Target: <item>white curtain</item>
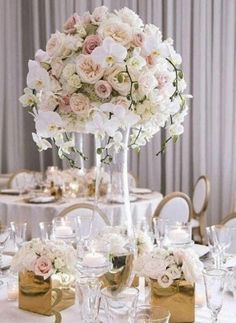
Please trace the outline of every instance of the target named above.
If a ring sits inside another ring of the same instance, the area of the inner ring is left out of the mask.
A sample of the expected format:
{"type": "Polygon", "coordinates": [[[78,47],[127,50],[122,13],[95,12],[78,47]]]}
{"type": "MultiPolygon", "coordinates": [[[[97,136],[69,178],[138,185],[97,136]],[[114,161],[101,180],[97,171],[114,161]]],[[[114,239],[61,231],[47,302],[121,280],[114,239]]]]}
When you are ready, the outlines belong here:
{"type": "MultiPolygon", "coordinates": [[[[236,133],[236,115],[235,102],[236,98],[235,65],[235,23],[236,1],[229,0],[105,0],[0,0],[0,139],[0,172],[10,172],[19,168],[42,169],[51,164],[62,166],[54,150],[39,155],[31,138],[31,133],[34,129],[32,118],[20,106],[18,99],[24,89],[27,70],[27,62],[38,48],[45,48],[46,40],[56,29],[61,30],[63,23],[72,12],[92,11],[96,6],[105,5],[110,9],[118,9],[126,6],[134,10],[143,18],[144,22],[157,24],[163,32],[164,38],[169,36],[174,39],[176,48],[182,54],[185,77],[189,85],[188,91],[193,97],[188,118],[185,123],[185,133],[176,145],[169,144],[166,154],[156,158],[155,154],[159,150],[165,135],[159,134],[138,154],[132,153],[130,157],[130,168],[132,173],[138,177],[140,186],[147,186],[166,193],[176,190],[183,191],[191,195],[194,182],[200,175],[205,174],[210,177],[212,190],[208,215],[209,223],[217,222],[231,210],[236,194],[236,133]]],[[[86,151],[88,155],[93,155],[92,139],[86,139],[86,151]]]]}

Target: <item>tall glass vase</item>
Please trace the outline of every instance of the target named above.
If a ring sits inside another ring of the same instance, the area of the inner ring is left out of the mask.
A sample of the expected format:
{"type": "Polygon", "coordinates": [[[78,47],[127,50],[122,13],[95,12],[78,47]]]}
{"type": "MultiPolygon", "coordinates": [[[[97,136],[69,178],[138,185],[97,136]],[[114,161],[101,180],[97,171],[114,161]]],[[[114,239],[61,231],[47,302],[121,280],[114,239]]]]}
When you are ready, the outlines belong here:
{"type": "MultiPolygon", "coordinates": [[[[77,133],[73,134],[75,135],[75,144],[77,148],[78,148],[80,152],[83,152],[84,146],[84,134],[82,133],[77,133]]],[[[84,160],[82,157],[77,154],[77,159],[76,161],[80,168],[80,173],[83,174],[85,173],[85,169],[84,160]]]]}
{"type": "MultiPolygon", "coordinates": [[[[133,263],[135,252],[135,243],[133,223],[130,205],[128,181],[128,149],[129,131],[127,130],[122,132],[122,145],[118,151],[114,148],[107,151],[103,149],[102,155],[98,155],[99,158],[97,168],[98,166],[96,188],[99,188],[99,182],[101,182],[101,168],[103,168],[102,172],[110,175],[110,187],[108,193],[108,201],[111,203],[119,203],[120,205],[118,218],[120,222],[111,223],[113,228],[109,229],[110,239],[114,243],[111,243],[110,256],[113,265],[111,270],[103,276],[101,280],[106,287],[111,287],[114,293],[118,293],[126,287],[130,285],[132,281],[132,275],[133,263]]],[[[105,143],[107,142],[107,138],[105,138],[105,143]]]]}

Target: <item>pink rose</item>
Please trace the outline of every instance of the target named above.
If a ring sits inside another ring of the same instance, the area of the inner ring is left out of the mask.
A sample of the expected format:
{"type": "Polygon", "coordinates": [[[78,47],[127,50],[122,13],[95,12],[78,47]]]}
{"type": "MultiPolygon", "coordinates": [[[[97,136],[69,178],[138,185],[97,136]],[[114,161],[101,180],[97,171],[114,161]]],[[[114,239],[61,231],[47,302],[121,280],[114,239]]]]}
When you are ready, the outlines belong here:
{"type": "Polygon", "coordinates": [[[112,90],[112,86],[106,81],[102,80],[99,80],[95,85],[95,92],[97,95],[99,97],[103,99],[108,98],[110,95],[112,90]]]}
{"type": "Polygon", "coordinates": [[[44,280],[51,276],[53,274],[53,270],[51,261],[46,256],[42,256],[38,258],[37,258],[34,264],[34,271],[35,275],[41,276],[45,279],[44,280]]]}
{"type": "Polygon", "coordinates": [[[75,114],[79,114],[88,111],[90,107],[90,102],[89,98],[84,95],[80,93],[75,93],[71,96],[70,101],[70,105],[72,110],[75,114]]]}
{"type": "Polygon", "coordinates": [[[99,36],[95,35],[89,35],[91,36],[87,36],[85,40],[83,45],[82,52],[84,54],[91,54],[93,50],[101,44],[101,40],[99,36]]]}
{"type": "Polygon", "coordinates": [[[80,20],[80,18],[77,13],[74,13],[73,15],[68,18],[63,27],[65,33],[68,34],[74,34],[76,31],[76,25],[80,20]]]}
{"type": "Polygon", "coordinates": [[[70,98],[67,94],[66,96],[60,97],[58,98],[59,108],[60,112],[64,113],[68,113],[72,112],[70,104],[70,98]]]}
{"type": "Polygon", "coordinates": [[[139,33],[135,33],[133,36],[132,43],[135,47],[141,47],[144,41],[145,37],[144,33],[140,32],[139,33]]]}
{"type": "Polygon", "coordinates": [[[60,76],[64,67],[63,61],[59,58],[54,58],[56,59],[53,59],[51,63],[51,66],[52,70],[51,68],[52,75],[54,75],[58,80],[60,76]]]}

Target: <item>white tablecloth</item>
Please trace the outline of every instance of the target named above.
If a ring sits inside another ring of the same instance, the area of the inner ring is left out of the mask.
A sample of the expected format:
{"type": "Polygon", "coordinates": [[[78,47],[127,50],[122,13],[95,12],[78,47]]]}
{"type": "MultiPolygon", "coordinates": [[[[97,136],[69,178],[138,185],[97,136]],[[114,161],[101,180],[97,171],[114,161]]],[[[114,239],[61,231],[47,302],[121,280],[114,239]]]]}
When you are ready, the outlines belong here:
{"type": "MultiPolygon", "coordinates": [[[[21,323],[54,323],[54,317],[48,317],[24,311],[19,309],[16,301],[7,301],[7,289],[5,284],[3,287],[0,287],[0,323],[15,323],[13,322],[21,323]]],[[[236,302],[231,294],[225,293],[224,298],[224,302],[223,307],[219,315],[219,323],[236,323],[236,302]]],[[[62,323],[81,323],[79,311],[79,307],[77,304],[61,312],[62,316],[62,323]]],[[[211,322],[210,313],[205,304],[202,307],[196,308],[195,319],[195,323],[207,323],[211,322]]],[[[203,286],[200,286],[201,295],[198,296],[202,297],[204,294],[203,286]]],[[[115,323],[121,323],[119,322],[112,322],[115,323]]],[[[105,323],[106,321],[101,320],[105,323]]]]}
{"type": "MultiPolygon", "coordinates": [[[[64,209],[69,206],[76,203],[83,202],[94,203],[91,201],[87,201],[83,199],[74,199],[69,202],[63,203],[37,204],[30,204],[25,202],[20,198],[16,196],[12,196],[0,195],[0,220],[7,224],[11,221],[22,222],[28,222],[28,231],[31,234],[27,237],[39,237],[39,227],[38,223],[42,221],[50,221],[64,209]]],[[[154,193],[143,196],[143,198],[131,203],[131,209],[134,225],[135,225],[143,219],[145,218],[149,224],[155,209],[161,200],[163,195],[155,191],[154,193]]],[[[112,225],[117,225],[122,224],[125,216],[124,205],[120,204],[115,204],[99,203],[98,205],[101,210],[106,214],[112,225]]],[[[90,211],[84,210],[82,212],[88,212],[90,211]]]]}

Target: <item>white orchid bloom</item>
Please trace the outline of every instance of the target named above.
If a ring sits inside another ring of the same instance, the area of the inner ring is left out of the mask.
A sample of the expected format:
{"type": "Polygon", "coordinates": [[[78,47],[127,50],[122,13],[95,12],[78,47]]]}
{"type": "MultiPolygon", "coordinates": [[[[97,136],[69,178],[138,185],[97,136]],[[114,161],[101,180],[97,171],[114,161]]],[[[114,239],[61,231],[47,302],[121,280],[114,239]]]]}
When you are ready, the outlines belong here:
{"type": "Polygon", "coordinates": [[[114,149],[115,153],[118,153],[121,148],[124,147],[124,143],[122,143],[123,137],[122,133],[120,131],[116,131],[116,133],[114,134],[112,142],[111,142],[105,147],[109,149],[112,148],[114,149]]]}
{"type": "Polygon", "coordinates": [[[32,90],[28,88],[26,88],[24,89],[24,93],[19,99],[20,103],[24,106],[22,107],[26,107],[30,106],[31,107],[37,104],[38,104],[38,98],[34,95],[32,90]]]}
{"type": "Polygon", "coordinates": [[[38,135],[44,138],[51,138],[55,136],[57,134],[63,131],[63,122],[59,114],[55,112],[49,111],[43,112],[39,111],[35,116],[35,122],[36,130],[38,135]]]}
{"type": "Polygon", "coordinates": [[[51,143],[47,140],[42,138],[37,134],[36,133],[32,133],[33,140],[36,144],[38,147],[39,151],[47,150],[48,148],[52,148],[52,147],[51,143]]]}
{"type": "Polygon", "coordinates": [[[101,46],[96,47],[91,54],[92,59],[103,67],[105,68],[113,65],[116,63],[122,63],[126,57],[127,55],[127,49],[123,46],[115,41],[110,37],[106,37],[103,42],[101,46]]]}
{"type": "Polygon", "coordinates": [[[56,146],[58,146],[59,147],[58,152],[59,157],[62,158],[64,153],[66,154],[70,154],[71,150],[71,148],[75,147],[75,142],[74,138],[71,138],[71,140],[66,141],[65,142],[62,134],[59,134],[54,137],[56,146]]]}
{"type": "Polygon", "coordinates": [[[142,53],[143,51],[144,56],[151,57],[152,60],[155,65],[157,63],[159,58],[162,57],[166,58],[169,57],[170,53],[169,46],[164,42],[162,42],[155,37],[153,36],[147,36],[145,40],[142,49],[142,53]]]}
{"type": "Polygon", "coordinates": [[[38,91],[42,90],[43,89],[47,90],[50,86],[50,78],[48,72],[43,68],[42,68],[38,62],[31,60],[29,60],[28,65],[29,71],[27,75],[27,85],[30,89],[34,89],[38,91]]]}
{"type": "Polygon", "coordinates": [[[184,128],[183,125],[182,125],[179,123],[175,123],[171,125],[170,125],[168,129],[168,132],[171,137],[175,136],[179,136],[180,135],[184,132],[184,128]]]}

